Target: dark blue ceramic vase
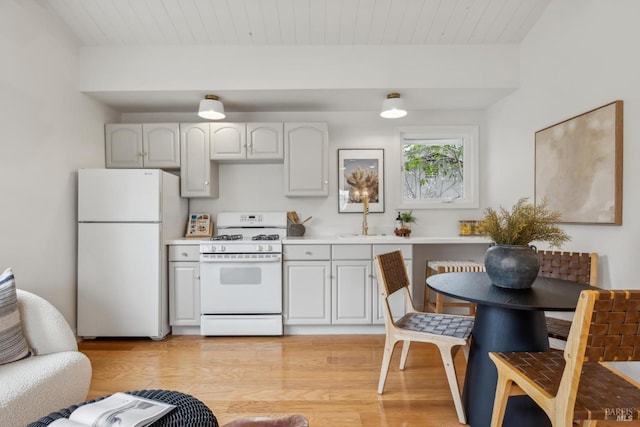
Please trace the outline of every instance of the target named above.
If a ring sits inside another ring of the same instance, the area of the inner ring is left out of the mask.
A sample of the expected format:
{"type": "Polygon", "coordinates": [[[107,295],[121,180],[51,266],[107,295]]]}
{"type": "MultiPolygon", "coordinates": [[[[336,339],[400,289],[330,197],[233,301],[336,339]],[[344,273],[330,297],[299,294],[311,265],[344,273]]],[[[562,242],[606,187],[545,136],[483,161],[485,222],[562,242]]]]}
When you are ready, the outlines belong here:
{"type": "Polygon", "coordinates": [[[484,260],[486,271],[493,285],[505,288],[518,289],[526,289],[531,287],[538,274],[540,266],[539,260],[535,246],[519,245],[502,245],[494,244],[487,249],[484,260]]]}

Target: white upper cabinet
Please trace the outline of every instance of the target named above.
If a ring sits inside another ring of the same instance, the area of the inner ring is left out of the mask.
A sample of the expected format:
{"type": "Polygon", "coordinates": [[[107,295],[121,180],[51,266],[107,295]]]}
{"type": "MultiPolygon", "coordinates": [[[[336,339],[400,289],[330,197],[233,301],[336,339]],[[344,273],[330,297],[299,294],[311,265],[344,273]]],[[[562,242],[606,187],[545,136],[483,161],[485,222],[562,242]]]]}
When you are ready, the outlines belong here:
{"type": "Polygon", "coordinates": [[[176,169],[180,168],[180,132],[178,123],[152,123],[150,124],[143,124],[143,162],[145,168],[151,168],[176,169]]]}
{"type": "Polygon", "coordinates": [[[237,161],[250,160],[270,162],[272,161],[279,162],[283,161],[283,123],[211,123],[210,149],[211,159],[218,161],[237,161]]]}
{"type": "Polygon", "coordinates": [[[219,187],[217,163],[210,161],[209,144],[209,138],[210,130],[209,123],[204,123],[184,124],[180,124],[181,142],[181,153],[182,163],[180,171],[181,181],[181,197],[206,197],[217,198],[219,193],[219,187]]]}
{"type": "Polygon", "coordinates": [[[308,196],[327,197],[329,192],[328,175],[329,171],[328,160],[328,123],[284,123],[284,192],[287,197],[308,196]]]}
{"type": "Polygon", "coordinates": [[[246,127],[247,131],[247,159],[260,160],[272,160],[282,162],[284,158],[283,123],[247,123],[246,127]]]}
{"type": "Polygon", "coordinates": [[[143,168],[142,124],[105,124],[105,131],[106,153],[106,168],[143,168]]]}
{"type": "Polygon", "coordinates": [[[245,123],[224,123],[210,123],[211,132],[210,139],[210,156],[211,160],[237,160],[246,158],[246,127],[245,123]]]}
{"type": "Polygon", "coordinates": [[[150,124],[105,124],[106,164],[107,168],[152,168],[175,169],[180,168],[180,136],[178,123],[154,123],[150,124]]]}

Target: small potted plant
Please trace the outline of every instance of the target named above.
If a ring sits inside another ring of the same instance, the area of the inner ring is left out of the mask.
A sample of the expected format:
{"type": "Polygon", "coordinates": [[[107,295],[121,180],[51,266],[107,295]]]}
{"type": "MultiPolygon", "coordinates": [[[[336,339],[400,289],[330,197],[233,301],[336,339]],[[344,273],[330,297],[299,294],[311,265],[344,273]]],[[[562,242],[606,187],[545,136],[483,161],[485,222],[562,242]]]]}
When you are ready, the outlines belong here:
{"type": "Polygon", "coordinates": [[[395,231],[396,235],[405,237],[409,237],[411,233],[411,224],[416,222],[416,219],[411,210],[408,212],[403,212],[399,213],[402,224],[400,229],[395,231]]]}
{"type": "Polygon", "coordinates": [[[528,288],[534,282],[539,270],[540,265],[535,246],[530,245],[533,241],[546,242],[553,248],[560,248],[562,244],[571,239],[556,223],[560,220],[560,213],[549,209],[547,199],[543,200],[537,205],[528,202],[528,198],[520,198],[510,211],[502,207],[497,210],[490,208],[486,208],[482,223],[484,231],[494,243],[487,251],[485,255],[485,266],[492,283],[498,286],[510,288],[528,288]]]}

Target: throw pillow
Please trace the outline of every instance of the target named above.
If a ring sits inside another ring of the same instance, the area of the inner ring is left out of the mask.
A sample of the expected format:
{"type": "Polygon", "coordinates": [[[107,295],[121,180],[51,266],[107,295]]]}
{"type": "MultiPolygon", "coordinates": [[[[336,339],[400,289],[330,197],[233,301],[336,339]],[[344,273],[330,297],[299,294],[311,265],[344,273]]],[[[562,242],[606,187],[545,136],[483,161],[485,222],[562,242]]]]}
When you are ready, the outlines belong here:
{"type": "Polygon", "coordinates": [[[19,311],[15,284],[15,280],[12,269],[8,268],[0,276],[0,365],[25,358],[31,355],[26,339],[24,336],[19,311]]]}

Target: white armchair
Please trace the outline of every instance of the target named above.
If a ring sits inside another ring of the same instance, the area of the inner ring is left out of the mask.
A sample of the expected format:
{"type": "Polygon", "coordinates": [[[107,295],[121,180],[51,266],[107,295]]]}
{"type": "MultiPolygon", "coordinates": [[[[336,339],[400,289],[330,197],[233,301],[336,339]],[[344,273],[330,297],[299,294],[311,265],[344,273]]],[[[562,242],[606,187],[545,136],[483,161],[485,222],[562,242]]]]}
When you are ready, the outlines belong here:
{"type": "Polygon", "coordinates": [[[49,302],[38,296],[23,290],[16,290],[24,334],[34,355],[25,359],[0,366],[0,427],[22,427],[53,411],[84,401],[88,393],[92,371],[89,359],[78,350],[76,339],[70,327],[60,312],[49,302]]]}

